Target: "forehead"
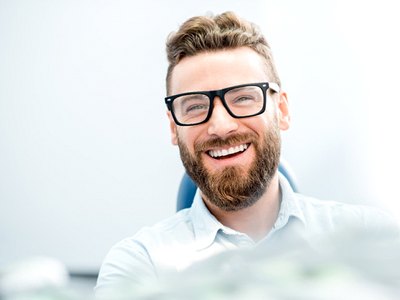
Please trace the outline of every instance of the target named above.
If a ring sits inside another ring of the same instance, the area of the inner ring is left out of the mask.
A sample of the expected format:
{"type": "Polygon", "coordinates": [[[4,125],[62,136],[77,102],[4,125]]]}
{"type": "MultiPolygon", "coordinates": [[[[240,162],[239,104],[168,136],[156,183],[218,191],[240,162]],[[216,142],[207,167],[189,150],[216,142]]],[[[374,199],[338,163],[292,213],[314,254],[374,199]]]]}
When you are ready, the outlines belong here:
{"type": "Polygon", "coordinates": [[[247,47],[241,47],[241,48],[222,50],[214,52],[206,52],[182,59],[175,67],[172,73],[170,84],[170,93],[175,94],[194,91],[214,90],[241,84],[268,81],[269,79],[265,60],[255,51],[247,47]]]}

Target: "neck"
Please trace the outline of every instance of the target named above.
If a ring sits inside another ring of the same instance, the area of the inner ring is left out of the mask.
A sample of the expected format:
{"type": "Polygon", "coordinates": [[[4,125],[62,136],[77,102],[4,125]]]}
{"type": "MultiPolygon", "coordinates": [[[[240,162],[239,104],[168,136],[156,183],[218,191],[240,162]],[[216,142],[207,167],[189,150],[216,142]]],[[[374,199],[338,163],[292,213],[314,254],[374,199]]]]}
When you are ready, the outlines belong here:
{"type": "Polygon", "coordinates": [[[251,206],[237,211],[225,211],[212,204],[203,197],[205,203],[210,212],[224,225],[238,231],[246,234],[251,237],[254,241],[258,241],[265,237],[272,228],[278,216],[280,205],[280,195],[278,173],[276,173],[272,179],[268,188],[259,200],[251,206]]]}

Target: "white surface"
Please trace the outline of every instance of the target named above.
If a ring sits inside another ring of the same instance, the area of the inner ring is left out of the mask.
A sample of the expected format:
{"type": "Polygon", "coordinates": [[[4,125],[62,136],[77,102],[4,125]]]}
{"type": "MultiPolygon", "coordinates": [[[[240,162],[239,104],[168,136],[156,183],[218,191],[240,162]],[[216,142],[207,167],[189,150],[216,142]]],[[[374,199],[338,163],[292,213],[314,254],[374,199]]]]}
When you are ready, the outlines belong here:
{"type": "Polygon", "coordinates": [[[373,202],[382,204],[400,216],[398,202],[394,201],[395,191],[395,169],[399,167],[397,138],[399,97],[397,87],[399,64],[398,22],[395,1],[251,1],[203,1],[199,2],[165,1],[0,1],[0,265],[32,255],[48,255],[59,259],[73,270],[97,270],[105,254],[115,242],[134,233],[141,227],[174,213],[176,192],[182,171],[177,149],[170,145],[168,127],[163,100],[166,63],[164,44],[167,35],[191,15],[232,10],[257,23],[263,28],[273,50],[284,87],[288,93],[292,111],[292,128],[284,135],[284,156],[296,171],[302,192],[317,197],[352,202],[373,202]]]}
{"type": "Polygon", "coordinates": [[[12,263],[2,270],[0,278],[0,296],[4,296],[12,298],[21,293],[28,293],[36,290],[48,288],[61,288],[67,286],[69,279],[68,271],[62,263],[55,259],[47,257],[33,257],[13,263],[12,263]]]}

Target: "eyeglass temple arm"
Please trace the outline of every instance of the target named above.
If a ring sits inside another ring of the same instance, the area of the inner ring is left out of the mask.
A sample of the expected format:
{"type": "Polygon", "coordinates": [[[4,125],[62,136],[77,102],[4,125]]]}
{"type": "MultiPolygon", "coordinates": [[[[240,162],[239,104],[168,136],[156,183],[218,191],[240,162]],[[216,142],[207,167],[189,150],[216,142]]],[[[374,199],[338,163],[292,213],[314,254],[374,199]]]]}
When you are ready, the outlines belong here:
{"type": "Polygon", "coordinates": [[[273,82],[268,82],[268,84],[269,88],[278,93],[280,92],[280,88],[278,84],[273,82]]]}

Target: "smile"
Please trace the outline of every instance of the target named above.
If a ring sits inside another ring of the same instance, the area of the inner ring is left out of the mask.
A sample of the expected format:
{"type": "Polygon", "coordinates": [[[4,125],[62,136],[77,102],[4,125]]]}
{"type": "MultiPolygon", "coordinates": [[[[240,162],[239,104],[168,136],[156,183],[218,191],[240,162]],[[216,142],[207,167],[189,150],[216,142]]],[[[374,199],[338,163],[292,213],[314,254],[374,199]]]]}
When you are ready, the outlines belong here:
{"type": "Polygon", "coordinates": [[[249,147],[249,144],[243,144],[238,146],[227,148],[228,149],[210,150],[209,149],[208,153],[211,157],[215,158],[219,158],[243,152],[249,147]]]}

